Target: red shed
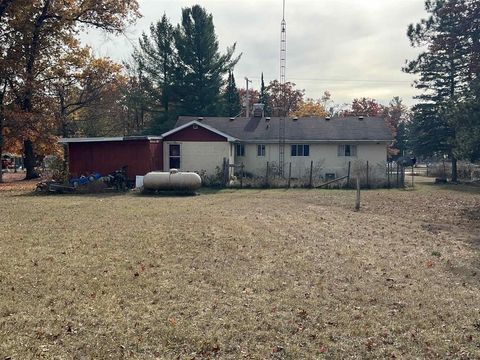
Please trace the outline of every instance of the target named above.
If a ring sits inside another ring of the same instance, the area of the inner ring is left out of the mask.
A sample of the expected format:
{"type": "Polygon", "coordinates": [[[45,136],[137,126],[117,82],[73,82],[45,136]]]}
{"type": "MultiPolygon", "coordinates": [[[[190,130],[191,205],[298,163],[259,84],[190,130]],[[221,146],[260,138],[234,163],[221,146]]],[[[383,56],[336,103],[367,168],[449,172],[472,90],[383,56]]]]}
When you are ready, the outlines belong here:
{"type": "Polygon", "coordinates": [[[162,138],[158,136],[130,136],[128,137],[109,137],[87,138],[63,138],[58,142],[68,145],[68,154],[70,175],[74,176],[87,175],[93,172],[97,172],[103,175],[108,174],[127,165],[127,176],[129,180],[134,180],[136,175],[145,175],[148,171],[163,170],[163,149],[162,138]]]}

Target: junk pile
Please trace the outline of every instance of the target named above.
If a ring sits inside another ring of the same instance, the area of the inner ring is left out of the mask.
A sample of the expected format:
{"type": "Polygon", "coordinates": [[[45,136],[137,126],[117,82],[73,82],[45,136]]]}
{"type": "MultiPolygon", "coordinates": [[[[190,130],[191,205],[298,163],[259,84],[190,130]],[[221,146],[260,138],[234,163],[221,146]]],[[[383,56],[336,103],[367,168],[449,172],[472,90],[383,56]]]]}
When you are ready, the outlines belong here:
{"type": "Polygon", "coordinates": [[[126,173],[126,166],[125,166],[105,176],[103,176],[96,172],[90,174],[86,176],[82,175],[79,177],[72,178],[65,182],[63,182],[52,180],[43,181],[37,184],[35,192],[52,193],[72,193],[76,192],[83,193],[99,192],[112,190],[117,191],[124,191],[128,190],[128,183],[126,173]]]}

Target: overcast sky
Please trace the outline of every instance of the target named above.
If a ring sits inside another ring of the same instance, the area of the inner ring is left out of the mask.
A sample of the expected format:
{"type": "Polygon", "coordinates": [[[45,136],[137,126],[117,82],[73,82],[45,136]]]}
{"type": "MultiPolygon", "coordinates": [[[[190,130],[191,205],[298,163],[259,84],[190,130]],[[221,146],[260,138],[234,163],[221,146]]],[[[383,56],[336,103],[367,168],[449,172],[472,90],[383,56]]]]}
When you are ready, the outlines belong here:
{"type": "MultiPolygon", "coordinates": [[[[386,105],[393,96],[401,96],[406,104],[412,104],[414,95],[419,92],[410,86],[414,78],[400,71],[406,59],[414,59],[419,51],[410,47],[406,34],[407,26],[426,16],[423,0],[286,0],[287,44],[287,80],[296,83],[298,88],[305,89],[307,97],[320,98],[325,90],[329,90],[335,103],[347,103],[357,97],[371,97],[386,105]]],[[[212,13],[221,51],[236,42],[238,53],[244,53],[235,70],[237,86],[245,87],[245,75],[253,80],[253,88],[259,89],[261,71],[266,82],[279,77],[280,22],[282,18],[282,0],[139,0],[140,10],[143,16],[136,24],[128,29],[126,36],[116,37],[108,36],[92,31],[82,37],[93,49],[97,56],[107,56],[118,61],[128,60],[140,34],[165,13],[174,25],[180,21],[182,7],[200,4],[212,13]]]]}

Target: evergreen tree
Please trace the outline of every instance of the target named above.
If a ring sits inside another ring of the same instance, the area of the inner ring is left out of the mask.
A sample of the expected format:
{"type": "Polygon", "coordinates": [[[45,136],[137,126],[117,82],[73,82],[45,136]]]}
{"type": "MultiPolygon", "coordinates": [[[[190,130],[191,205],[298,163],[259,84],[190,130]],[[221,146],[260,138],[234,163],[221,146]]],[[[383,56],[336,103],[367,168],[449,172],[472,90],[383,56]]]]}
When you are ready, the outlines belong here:
{"type": "Polygon", "coordinates": [[[260,102],[265,105],[264,110],[264,112],[266,116],[270,116],[271,114],[271,112],[269,106],[268,107],[269,102],[267,89],[265,85],[264,80],[263,72],[262,71],[261,77],[261,81],[260,98],[260,102]]]}
{"type": "Polygon", "coordinates": [[[139,41],[139,47],[134,52],[133,57],[142,76],[142,86],[147,89],[148,95],[144,102],[148,103],[148,111],[152,114],[153,120],[149,130],[158,133],[168,129],[173,123],[176,117],[175,111],[172,111],[172,107],[178,98],[176,88],[177,69],[176,65],[177,61],[177,55],[174,43],[174,28],[164,13],[160,21],[150,26],[150,34],[143,33],[139,41]]]}
{"type": "Polygon", "coordinates": [[[229,69],[228,76],[228,80],[226,89],[224,94],[225,110],[224,112],[227,116],[232,117],[237,116],[241,111],[240,97],[238,89],[237,89],[233,72],[229,69]]]}
{"type": "Polygon", "coordinates": [[[471,56],[469,43],[473,40],[468,31],[467,14],[471,0],[426,0],[425,7],[430,14],[429,19],[424,19],[417,25],[410,25],[407,33],[412,46],[427,47],[415,60],[410,61],[404,69],[405,72],[420,75],[414,86],[423,91],[418,97],[422,102],[415,107],[411,127],[412,143],[419,155],[430,155],[441,152],[448,155],[452,161],[452,180],[456,181],[457,177],[456,134],[454,121],[447,114],[446,109],[453,103],[460,101],[468,89],[471,78],[470,66],[471,56]]]}
{"type": "Polygon", "coordinates": [[[181,24],[177,26],[174,33],[175,43],[178,53],[178,62],[177,83],[182,102],[182,115],[202,116],[217,115],[220,101],[220,91],[225,82],[224,76],[238,61],[240,56],[234,58],[235,44],[227,49],[226,54],[221,54],[218,49],[218,42],[215,32],[212,15],[207,13],[205,9],[196,4],[190,8],[183,8],[182,13],[182,19],[181,24]]]}

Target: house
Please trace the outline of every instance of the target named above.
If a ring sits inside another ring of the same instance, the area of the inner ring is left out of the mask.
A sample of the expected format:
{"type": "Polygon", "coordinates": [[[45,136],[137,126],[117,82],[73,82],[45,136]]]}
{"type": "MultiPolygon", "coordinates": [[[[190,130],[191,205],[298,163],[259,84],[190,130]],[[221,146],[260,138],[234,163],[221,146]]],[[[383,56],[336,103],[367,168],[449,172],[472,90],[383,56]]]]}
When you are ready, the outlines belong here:
{"type": "Polygon", "coordinates": [[[95,172],[105,175],[126,166],[127,176],[128,180],[134,180],[136,175],[143,175],[150,171],[163,169],[163,150],[161,137],[157,136],[130,136],[126,137],[103,137],[81,138],[61,138],[59,142],[67,146],[68,150],[66,154],[68,160],[70,176],[76,177],[83,175],[88,175],[95,172]]]}
{"type": "MultiPolygon", "coordinates": [[[[195,171],[213,174],[225,159],[231,164],[239,165],[243,164],[245,172],[255,176],[264,176],[267,163],[278,167],[281,147],[279,139],[281,119],[277,117],[265,117],[257,114],[253,118],[240,117],[236,118],[220,117],[179,117],[174,129],[163,134],[163,159],[164,169],[177,168],[183,171],[195,171]]],[[[288,118],[284,119],[285,139],[283,147],[284,168],[289,169],[291,163],[292,177],[302,177],[309,171],[312,160],[317,174],[326,178],[345,176],[348,170],[348,163],[369,162],[371,168],[385,169],[387,158],[387,148],[393,139],[391,132],[383,119],[378,117],[352,117],[310,118],[288,118]]]]}

